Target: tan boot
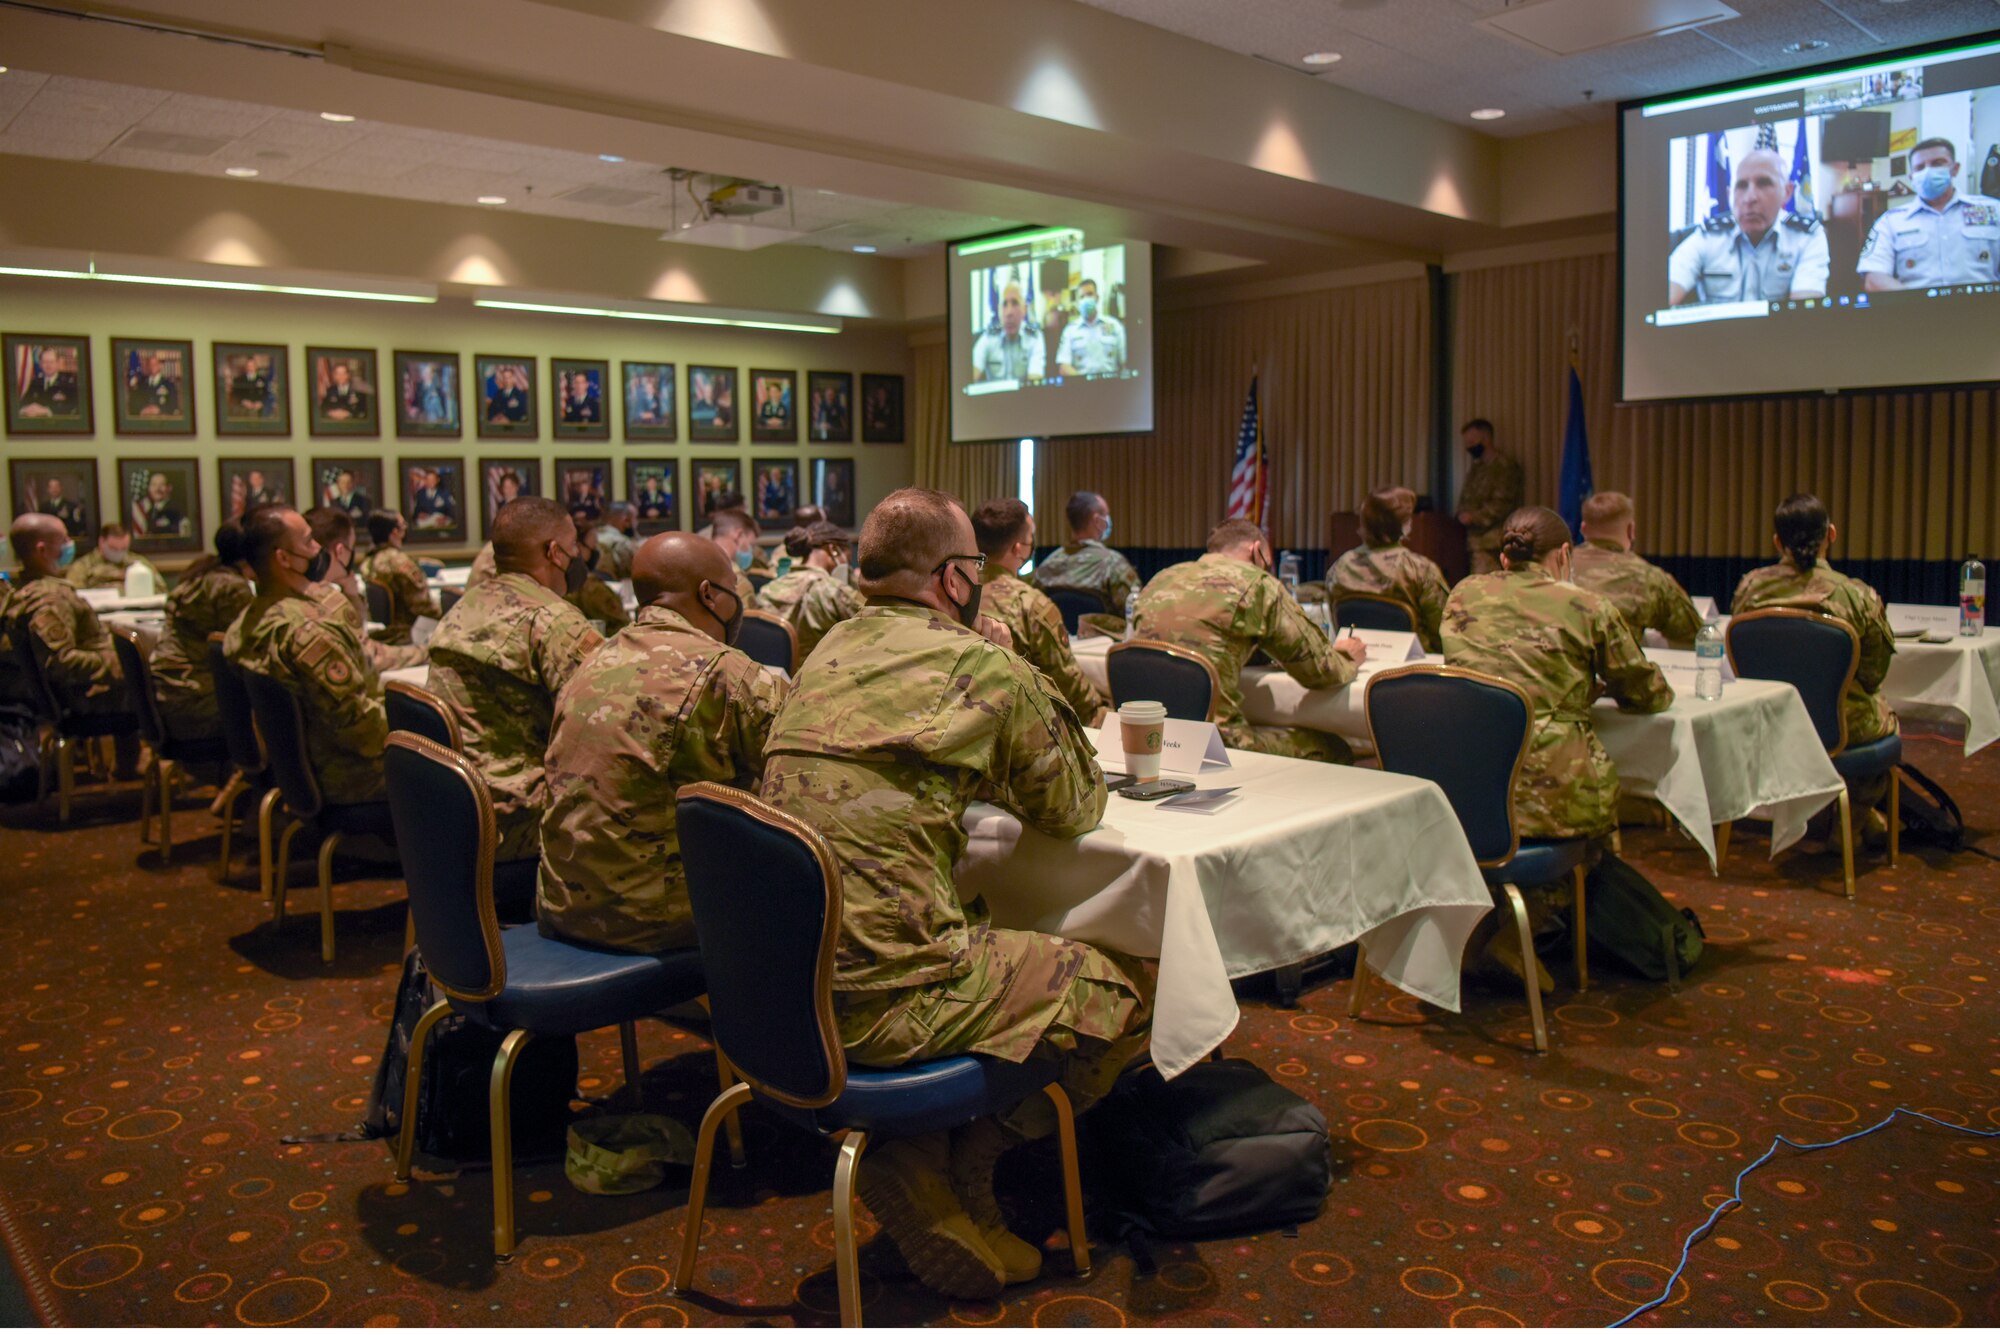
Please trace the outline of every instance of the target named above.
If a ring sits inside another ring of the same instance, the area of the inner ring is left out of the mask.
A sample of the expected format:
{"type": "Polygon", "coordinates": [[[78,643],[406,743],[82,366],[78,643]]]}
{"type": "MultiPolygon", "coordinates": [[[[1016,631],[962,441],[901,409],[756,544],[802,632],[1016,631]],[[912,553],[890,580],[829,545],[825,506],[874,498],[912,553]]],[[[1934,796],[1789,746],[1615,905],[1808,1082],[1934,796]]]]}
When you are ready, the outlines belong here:
{"type": "MultiPolygon", "coordinates": [[[[1525,977],[1518,939],[1514,932],[1504,930],[1496,933],[1486,943],[1482,953],[1485,960],[1517,981],[1523,981],[1525,977]]],[[[1544,996],[1553,995],[1554,981],[1537,957],[1534,961],[1537,985],[1544,996]]]]}
{"type": "Polygon", "coordinates": [[[998,1296],[1004,1285],[1003,1267],[954,1194],[944,1172],[948,1141],[942,1132],[927,1136],[895,1141],[867,1152],[858,1167],[856,1191],[894,1243],[912,1272],[925,1286],[947,1297],[982,1301],[998,1296]]]}
{"type": "Polygon", "coordinates": [[[1020,1140],[995,1119],[987,1116],[968,1124],[952,1134],[948,1180],[980,1235],[1001,1263],[1008,1285],[1029,1282],[1039,1276],[1043,1259],[1041,1250],[1010,1230],[993,1192],[994,1174],[999,1158],[1020,1140]]]}

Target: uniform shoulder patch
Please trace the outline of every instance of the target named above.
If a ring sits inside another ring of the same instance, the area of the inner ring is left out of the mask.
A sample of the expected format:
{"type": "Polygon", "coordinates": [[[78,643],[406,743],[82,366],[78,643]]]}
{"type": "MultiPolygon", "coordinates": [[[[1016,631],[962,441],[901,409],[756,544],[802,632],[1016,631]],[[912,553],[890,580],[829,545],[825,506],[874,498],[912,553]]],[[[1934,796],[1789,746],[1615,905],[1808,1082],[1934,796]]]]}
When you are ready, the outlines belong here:
{"type": "Polygon", "coordinates": [[[1725,212],[1718,212],[1711,215],[1703,220],[1700,226],[1702,231],[1713,234],[1719,234],[1727,232],[1733,229],[1736,224],[1732,214],[1725,212]]]}

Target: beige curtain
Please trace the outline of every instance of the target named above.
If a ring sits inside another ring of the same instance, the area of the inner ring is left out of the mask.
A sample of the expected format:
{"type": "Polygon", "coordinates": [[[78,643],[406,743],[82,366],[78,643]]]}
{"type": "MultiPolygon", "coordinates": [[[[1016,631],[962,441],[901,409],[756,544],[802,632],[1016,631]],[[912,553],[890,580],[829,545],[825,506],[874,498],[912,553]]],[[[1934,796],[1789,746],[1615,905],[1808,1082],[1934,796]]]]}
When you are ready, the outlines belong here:
{"type": "Polygon", "coordinates": [[[968,445],[950,444],[948,350],[942,339],[913,346],[912,442],[915,485],[940,489],[957,497],[969,511],[988,499],[1015,496],[1018,491],[1018,446],[1014,442],[968,445]]]}
{"type": "Polygon", "coordinates": [[[2000,390],[1892,393],[1617,407],[1616,256],[1607,254],[1480,269],[1455,275],[1454,388],[1455,415],[1490,417],[1501,440],[1524,463],[1529,501],[1554,504],[1565,421],[1568,334],[1574,329],[1579,343],[1595,484],[1601,490],[1629,491],[1637,503],[1641,549],[1664,555],[1751,556],[1770,550],[1770,515],[1786,494],[1811,490],[1826,499],[1841,533],[1839,552],[1853,558],[1949,559],[2000,548],[2000,501],[1995,501],[1996,454],[2000,454],[2000,390]]]}

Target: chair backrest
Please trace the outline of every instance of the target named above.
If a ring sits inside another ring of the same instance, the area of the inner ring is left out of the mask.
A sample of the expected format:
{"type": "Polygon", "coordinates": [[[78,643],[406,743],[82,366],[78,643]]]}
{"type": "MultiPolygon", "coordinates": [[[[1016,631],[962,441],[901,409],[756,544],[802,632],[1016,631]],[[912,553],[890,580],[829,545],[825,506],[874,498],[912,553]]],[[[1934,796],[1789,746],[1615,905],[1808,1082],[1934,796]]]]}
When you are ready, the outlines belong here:
{"type": "Polygon", "coordinates": [[[1105,597],[1095,590],[1059,586],[1043,587],[1042,592],[1053,602],[1061,615],[1066,629],[1072,636],[1076,633],[1079,616],[1089,613],[1114,613],[1122,616],[1123,608],[1113,609],[1105,597]]]}
{"type": "Polygon", "coordinates": [[[1407,603],[1388,596],[1340,591],[1335,598],[1334,616],[1336,627],[1349,626],[1362,629],[1413,632],[1418,628],[1415,613],[1407,603]]]}
{"type": "Polygon", "coordinates": [[[448,614],[464,594],[461,589],[447,587],[439,590],[438,601],[441,615],[448,614]]]}
{"type": "Polygon", "coordinates": [[[810,827],[739,790],[705,781],[680,788],[676,798],[678,837],[706,980],[716,1043],[732,1065],[758,1092],[792,1106],[811,1108],[831,1103],[845,1087],[846,1067],[831,1002],[834,952],[840,926],[840,869],[824,839],[810,827]]]}
{"type": "Polygon", "coordinates": [[[754,661],[764,665],[778,668],[789,674],[795,671],[797,648],[795,630],[782,615],[762,609],[753,609],[746,612],[736,646],[754,661]]]}
{"type": "Polygon", "coordinates": [[[391,679],[385,681],[385,709],[388,727],[392,730],[408,731],[455,751],[463,751],[462,731],[455,711],[441,698],[425,689],[403,681],[391,679]]]}
{"type": "Polygon", "coordinates": [[[1426,663],[1381,671],[1368,683],[1365,704],[1371,738],[1383,770],[1429,779],[1444,791],[1478,860],[1485,865],[1498,865],[1513,857],[1518,848],[1514,810],[1514,784],[1532,735],[1533,707],[1526,694],[1507,680],[1464,669],[1426,663]]]}
{"type": "Polygon", "coordinates": [[[240,679],[248,695],[259,734],[263,739],[271,773],[291,814],[302,820],[309,820],[319,814],[324,798],[309,759],[303,712],[297,698],[284,685],[260,673],[239,668],[240,679]]]}
{"type": "Polygon", "coordinates": [[[16,648],[22,671],[32,691],[34,706],[45,720],[59,725],[64,713],[46,671],[47,647],[28,625],[25,618],[18,623],[19,633],[16,639],[16,648]]]}
{"type": "Polygon", "coordinates": [[[372,579],[363,581],[369,620],[389,625],[394,619],[394,599],[388,587],[372,579]]]}
{"type": "Polygon", "coordinates": [[[253,709],[239,670],[224,653],[224,634],[210,634],[207,647],[207,662],[216,695],[221,731],[232,765],[248,776],[262,775],[269,768],[269,761],[255,723],[253,709]]]}
{"type": "Polygon", "coordinates": [[[1803,609],[1773,607],[1732,616],[1724,638],[1732,669],[1738,677],[1789,682],[1798,692],[1828,754],[1836,754],[1846,747],[1846,734],[1843,698],[1858,668],[1859,638],[1851,627],[1829,616],[1803,609]]]}
{"type": "Polygon", "coordinates": [[[746,577],[754,592],[761,592],[766,585],[776,578],[775,574],[756,571],[746,571],[746,577]]]}
{"type": "Polygon", "coordinates": [[[1220,697],[1220,682],[1213,665],[1192,651],[1156,640],[1132,640],[1113,645],[1107,652],[1106,671],[1114,710],[1128,700],[1155,700],[1164,705],[1170,718],[1200,721],[1211,719],[1220,697]]]}
{"type": "Polygon", "coordinates": [[[133,702],[142,738],[157,751],[168,741],[168,734],[155,696],[155,684],[145,651],[135,630],[120,624],[109,627],[112,634],[114,647],[127,687],[128,695],[133,702]]]}
{"type": "Polygon", "coordinates": [[[490,792],[463,755],[410,732],[396,731],[389,735],[384,754],[385,779],[415,939],[432,978],[448,996],[470,1003],[498,996],[506,981],[505,955],[493,900],[492,881],[497,834],[490,792]]]}

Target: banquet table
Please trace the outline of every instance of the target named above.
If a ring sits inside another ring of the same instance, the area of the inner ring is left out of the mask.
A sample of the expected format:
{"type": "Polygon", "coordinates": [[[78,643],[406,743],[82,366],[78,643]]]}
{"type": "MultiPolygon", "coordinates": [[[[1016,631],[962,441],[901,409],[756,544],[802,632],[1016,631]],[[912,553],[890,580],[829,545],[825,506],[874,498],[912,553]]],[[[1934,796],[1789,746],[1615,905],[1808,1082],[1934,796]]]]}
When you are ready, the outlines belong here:
{"type": "Polygon", "coordinates": [[[108,626],[124,627],[136,632],[142,654],[150,659],[164,633],[165,623],[165,610],[135,609],[117,609],[99,612],[99,621],[108,626]]]}
{"type": "Polygon", "coordinates": [[[1900,637],[1881,693],[1904,720],[1920,723],[1942,723],[1964,734],[1964,753],[1970,755],[2000,739],[2000,627],[1987,627],[1980,638],[1956,636],[1958,609],[1890,603],[1888,609],[1891,626],[1900,632],[1921,629],[1952,634],[1948,643],[1928,643],[1900,637]]]}

